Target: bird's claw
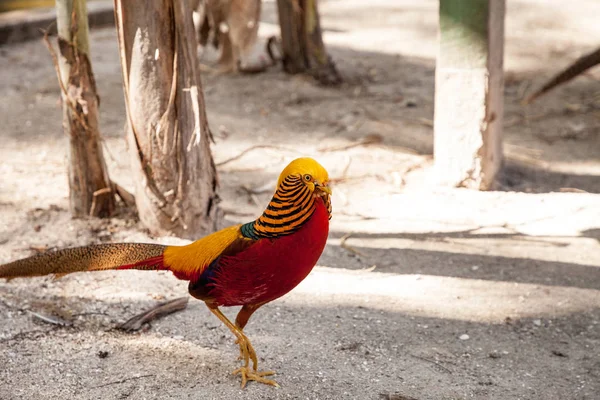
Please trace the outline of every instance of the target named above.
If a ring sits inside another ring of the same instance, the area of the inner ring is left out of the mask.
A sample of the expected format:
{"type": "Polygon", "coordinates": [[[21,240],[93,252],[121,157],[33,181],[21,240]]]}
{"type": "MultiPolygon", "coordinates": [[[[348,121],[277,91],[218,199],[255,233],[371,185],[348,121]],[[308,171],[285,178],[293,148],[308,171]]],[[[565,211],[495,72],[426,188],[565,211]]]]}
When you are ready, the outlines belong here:
{"type": "Polygon", "coordinates": [[[273,371],[260,371],[252,370],[245,366],[237,369],[232,372],[233,375],[240,374],[242,378],[241,388],[243,389],[246,385],[248,381],[254,381],[272,386],[279,387],[279,385],[273,380],[264,377],[267,376],[273,375],[276,373],[273,371]]]}

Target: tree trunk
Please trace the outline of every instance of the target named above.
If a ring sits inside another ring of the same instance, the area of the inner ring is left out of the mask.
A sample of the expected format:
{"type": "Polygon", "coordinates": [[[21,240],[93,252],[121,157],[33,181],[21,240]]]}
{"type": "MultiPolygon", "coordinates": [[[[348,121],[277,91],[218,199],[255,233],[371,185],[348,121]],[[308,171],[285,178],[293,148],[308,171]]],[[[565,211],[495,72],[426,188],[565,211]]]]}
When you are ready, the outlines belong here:
{"type": "Polygon", "coordinates": [[[85,0],[60,0],[56,1],[58,40],[60,53],[59,65],[63,104],[63,126],[69,141],[69,167],[70,209],[74,217],[95,216],[110,216],[115,209],[115,200],[103,155],[98,124],[98,109],[99,103],[89,55],[88,24],[85,0]]]}
{"type": "Polygon", "coordinates": [[[144,2],[143,6],[138,2],[123,0],[115,0],[115,12],[124,84],[125,100],[128,117],[127,137],[136,185],[136,202],[141,221],[155,234],[173,233],[180,237],[195,238],[214,230],[220,215],[216,193],[217,179],[215,166],[210,151],[211,134],[208,126],[197,58],[197,47],[191,11],[187,0],[153,0],[144,2]]]}
{"type": "Polygon", "coordinates": [[[342,80],[332,60],[327,53],[323,42],[317,5],[317,0],[277,0],[279,23],[281,31],[282,41],[283,67],[286,72],[291,74],[306,73],[310,74],[322,84],[331,85],[340,84],[342,80]]]}

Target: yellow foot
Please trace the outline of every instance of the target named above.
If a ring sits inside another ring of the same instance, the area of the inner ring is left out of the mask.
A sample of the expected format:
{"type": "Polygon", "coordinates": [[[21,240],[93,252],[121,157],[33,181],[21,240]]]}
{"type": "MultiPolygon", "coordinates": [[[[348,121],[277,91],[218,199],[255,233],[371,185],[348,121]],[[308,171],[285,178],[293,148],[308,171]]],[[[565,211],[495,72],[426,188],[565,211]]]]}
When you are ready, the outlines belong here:
{"type": "Polygon", "coordinates": [[[276,373],[273,371],[260,371],[252,370],[247,367],[240,367],[232,372],[233,375],[239,374],[242,376],[242,380],[241,387],[243,390],[248,381],[254,381],[273,386],[278,387],[280,386],[274,381],[263,377],[273,375],[276,373]]]}

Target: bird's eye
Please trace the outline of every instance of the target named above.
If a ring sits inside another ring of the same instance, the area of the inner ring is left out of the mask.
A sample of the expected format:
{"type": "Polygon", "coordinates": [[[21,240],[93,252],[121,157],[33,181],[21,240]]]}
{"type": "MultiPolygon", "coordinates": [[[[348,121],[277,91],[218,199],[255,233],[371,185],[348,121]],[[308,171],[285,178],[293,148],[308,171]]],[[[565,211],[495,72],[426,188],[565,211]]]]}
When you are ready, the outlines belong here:
{"type": "Polygon", "coordinates": [[[304,176],[304,180],[308,182],[310,182],[312,179],[311,175],[307,174],[305,175],[304,176]]]}

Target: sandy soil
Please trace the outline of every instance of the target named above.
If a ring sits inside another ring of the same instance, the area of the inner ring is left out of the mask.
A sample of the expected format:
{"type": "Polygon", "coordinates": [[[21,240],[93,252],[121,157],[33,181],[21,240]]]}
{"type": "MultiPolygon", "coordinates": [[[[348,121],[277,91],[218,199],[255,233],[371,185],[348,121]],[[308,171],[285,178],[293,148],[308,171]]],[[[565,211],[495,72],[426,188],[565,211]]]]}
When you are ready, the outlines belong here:
{"type": "MultiPolygon", "coordinates": [[[[486,193],[434,187],[431,177],[433,95],[437,16],[436,1],[383,0],[371,1],[320,1],[326,43],[349,84],[339,89],[319,88],[306,78],[285,76],[277,67],[257,76],[204,76],[208,115],[217,141],[212,150],[219,163],[257,144],[278,146],[251,150],[240,159],[219,166],[222,203],[229,223],[253,219],[268,201],[275,178],[287,161],[301,154],[313,156],[328,168],[335,182],[334,212],[329,243],[315,271],[293,292],[256,313],[246,330],[261,357],[261,368],[276,369],[280,390],[251,383],[243,392],[231,372],[236,366],[237,349],[229,332],[198,302],[191,300],[188,309],[155,322],[144,333],[126,334],[113,330],[118,323],[163,300],[186,296],[186,285],[166,273],[112,272],[0,282],[0,399],[289,399],[595,399],[600,391],[600,105],[597,68],[525,109],[518,101],[572,59],[598,46],[600,5],[594,0],[576,2],[517,0],[508,1],[506,57],[506,169],[500,191],[486,193]],[[69,326],[56,326],[39,321],[31,312],[63,318],[69,326]],[[381,136],[382,144],[348,147],[374,134],[381,136]]],[[[65,150],[58,89],[48,54],[40,42],[0,47],[0,137],[0,263],[29,255],[40,249],[119,241],[184,242],[176,238],[152,238],[127,210],[109,220],[72,220],[68,214],[65,150]]],[[[92,32],[93,61],[101,96],[102,126],[111,176],[126,188],[132,186],[122,132],[125,118],[115,34],[111,28],[92,32]]],[[[277,31],[274,2],[265,2],[261,36],[277,31]]]]}

